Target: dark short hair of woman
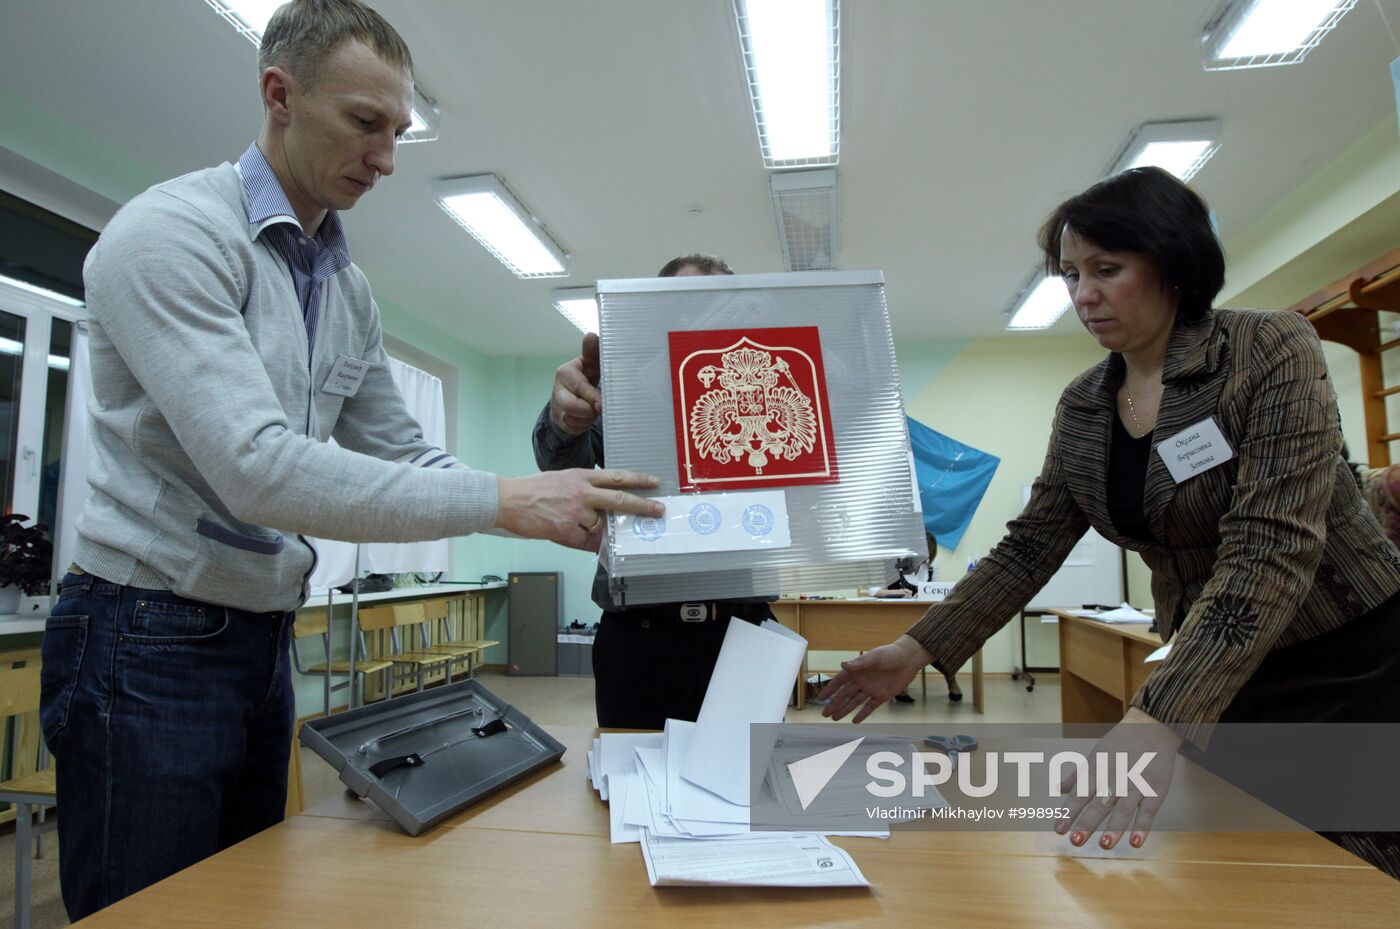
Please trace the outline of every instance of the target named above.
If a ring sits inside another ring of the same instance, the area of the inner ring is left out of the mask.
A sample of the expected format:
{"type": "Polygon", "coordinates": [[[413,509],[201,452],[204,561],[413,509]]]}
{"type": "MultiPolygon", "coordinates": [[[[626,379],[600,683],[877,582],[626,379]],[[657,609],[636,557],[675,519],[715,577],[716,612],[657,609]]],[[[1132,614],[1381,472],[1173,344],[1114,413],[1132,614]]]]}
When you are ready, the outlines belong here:
{"type": "Polygon", "coordinates": [[[1204,201],[1191,189],[1160,167],[1134,168],[1109,177],[1059,205],[1041,227],[1038,238],[1048,275],[1060,276],[1061,239],[1067,225],[1082,238],[1108,251],[1132,252],[1148,256],[1155,262],[1164,288],[1179,294],[1178,318],[1192,322],[1209,310],[1224,284],[1225,259],[1204,201]]]}

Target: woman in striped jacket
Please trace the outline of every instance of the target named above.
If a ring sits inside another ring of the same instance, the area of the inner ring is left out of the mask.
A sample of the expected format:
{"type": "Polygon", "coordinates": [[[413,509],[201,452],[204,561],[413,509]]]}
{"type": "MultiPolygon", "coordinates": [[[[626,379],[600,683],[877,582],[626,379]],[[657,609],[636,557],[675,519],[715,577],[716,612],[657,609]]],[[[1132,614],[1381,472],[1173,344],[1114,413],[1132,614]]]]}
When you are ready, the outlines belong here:
{"type": "MultiPolygon", "coordinates": [[[[1118,728],[1106,738],[1161,752],[1168,762],[1158,797],[1124,796],[1077,806],[1056,828],[1080,845],[1101,828],[1100,845],[1111,849],[1131,826],[1130,843],[1141,845],[1169,783],[1170,762],[1183,739],[1203,746],[1216,722],[1400,722],[1400,558],[1366,505],[1344,460],[1337,407],[1320,344],[1308,321],[1296,313],[1211,309],[1224,281],[1224,258],[1201,198],[1161,168],[1140,168],[1114,175],[1056,208],[1039,233],[1048,272],[1063,275],[1080,321],[1110,355],[1070,384],[1059,401],[1045,462],[1026,507],[988,557],[900,639],[846,663],[824,692],[827,716],[861,721],[932,661],[957,669],[1049,580],[1088,527],[1141,556],[1150,569],[1158,626],[1172,648],[1135,695],[1124,721],[1155,725],[1118,728]]],[[[1342,843],[1400,877],[1400,852],[1386,836],[1351,837],[1342,843]]]]}

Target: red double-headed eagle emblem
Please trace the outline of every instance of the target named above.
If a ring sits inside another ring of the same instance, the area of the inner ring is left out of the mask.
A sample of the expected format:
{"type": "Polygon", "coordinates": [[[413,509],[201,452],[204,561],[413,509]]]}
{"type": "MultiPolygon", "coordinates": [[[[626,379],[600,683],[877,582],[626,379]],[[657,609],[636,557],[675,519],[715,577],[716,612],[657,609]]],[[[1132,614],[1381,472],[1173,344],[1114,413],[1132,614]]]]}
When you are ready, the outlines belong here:
{"type": "Polygon", "coordinates": [[[680,484],[681,491],[716,491],[831,483],[839,481],[818,328],[812,326],[762,329],[671,332],[669,336],[680,484]]]}

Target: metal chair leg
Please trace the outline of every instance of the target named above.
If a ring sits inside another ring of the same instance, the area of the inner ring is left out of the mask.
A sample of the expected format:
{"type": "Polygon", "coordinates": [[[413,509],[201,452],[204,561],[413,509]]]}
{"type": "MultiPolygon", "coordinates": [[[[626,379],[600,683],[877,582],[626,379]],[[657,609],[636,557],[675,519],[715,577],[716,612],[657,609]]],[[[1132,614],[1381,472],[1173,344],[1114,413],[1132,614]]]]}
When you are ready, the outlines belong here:
{"type": "MultiPolygon", "coordinates": [[[[43,859],[44,830],[40,828],[35,834],[35,859],[43,859]]],[[[46,823],[47,806],[40,804],[37,810],[37,817],[40,827],[46,823]]]]}
{"type": "Polygon", "coordinates": [[[32,867],[31,854],[31,803],[16,800],[14,804],[16,816],[15,870],[15,929],[30,929],[30,889],[32,867]]]}

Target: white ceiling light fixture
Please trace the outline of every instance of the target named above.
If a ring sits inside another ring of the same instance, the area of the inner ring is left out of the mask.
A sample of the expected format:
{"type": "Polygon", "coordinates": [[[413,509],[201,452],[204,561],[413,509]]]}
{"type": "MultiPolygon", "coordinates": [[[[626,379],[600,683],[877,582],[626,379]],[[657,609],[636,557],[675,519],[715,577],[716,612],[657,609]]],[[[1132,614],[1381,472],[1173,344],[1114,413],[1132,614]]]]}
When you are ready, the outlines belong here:
{"type": "Polygon", "coordinates": [[[1044,276],[1037,270],[1008,313],[1007,330],[1037,330],[1049,328],[1070,308],[1071,303],[1065,282],[1060,276],[1044,276]]]}
{"type": "MultiPolygon", "coordinates": [[[[263,33],[273,14],[287,0],[204,0],[214,11],[256,47],[260,46],[263,33]]],[[[417,87],[415,82],[413,107],[410,127],[399,140],[402,144],[437,140],[440,113],[435,101],[417,87]]]]}
{"type": "Polygon", "coordinates": [[[442,209],[495,257],[520,278],[562,277],[568,274],[564,263],[568,254],[549,234],[537,217],[520,203],[500,178],[492,174],[437,180],[433,185],[433,195],[442,209]]]}
{"type": "Polygon", "coordinates": [[[1305,58],[1356,4],[1357,0],[1231,0],[1216,19],[1207,27],[1202,38],[1205,56],[1204,67],[1208,71],[1289,65],[1302,62],[1305,58]]]}
{"type": "Polygon", "coordinates": [[[1145,123],[1133,132],[1108,173],[1112,175],[1135,167],[1156,166],[1169,172],[1185,183],[1189,181],[1220,148],[1222,127],[1219,121],[1213,120],[1145,123]]]}
{"type": "Polygon", "coordinates": [[[836,164],[839,159],[840,101],[840,0],[732,0],[764,165],[769,168],[796,167],[836,164]]]}
{"type": "Polygon", "coordinates": [[[590,286],[586,287],[556,289],[553,293],[553,306],[583,333],[600,333],[599,312],[595,288],[590,286]]]}
{"type": "Polygon", "coordinates": [[[772,198],[785,268],[789,271],[827,270],[835,268],[834,260],[837,219],[836,185],[838,172],[833,168],[780,172],[770,175],[772,198]]]}

